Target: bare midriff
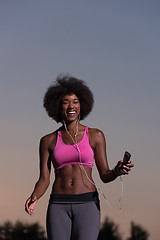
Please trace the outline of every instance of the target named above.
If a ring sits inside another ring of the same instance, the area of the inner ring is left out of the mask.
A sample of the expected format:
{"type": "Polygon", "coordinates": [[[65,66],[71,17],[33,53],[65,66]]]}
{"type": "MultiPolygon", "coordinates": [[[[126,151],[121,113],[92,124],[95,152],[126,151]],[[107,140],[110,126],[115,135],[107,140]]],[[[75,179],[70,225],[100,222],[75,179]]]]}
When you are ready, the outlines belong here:
{"type": "Polygon", "coordinates": [[[95,185],[88,180],[88,178],[93,182],[92,175],[92,170],[90,167],[86,166],[82,166],[77,164],[72,164],[74,165],[68,165],[55,171],[55,179],[52,190],[52,193],[67,194],[79,194],[84,193],[97,191],[95,185]],[[87,176],[86,175],[83,168],[84,167],[87,174],[87,176]]]}

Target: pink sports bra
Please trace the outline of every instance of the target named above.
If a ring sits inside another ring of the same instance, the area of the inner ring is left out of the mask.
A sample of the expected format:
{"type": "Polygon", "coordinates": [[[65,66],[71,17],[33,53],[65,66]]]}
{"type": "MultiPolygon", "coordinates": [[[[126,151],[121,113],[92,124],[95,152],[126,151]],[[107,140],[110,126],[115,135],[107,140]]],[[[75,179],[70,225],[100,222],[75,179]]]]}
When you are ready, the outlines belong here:
{"type": "Polygon", "coordinates": [[[90,167],[91,169],[93,166],[94,158],[94,154],[92,149],[89,143],[88,132],[88,127],[86,126],[82,140],[78,143],[77,144],[79,148],[80,152],[81,160],[80,162],[79,155],[77,148],[75,144],[71,145],[68,145],[63,142],[62,138],[61,131],[58,131],[57,137],[57,141],[54,149],[52,155],[52,162],[55,169],[56,170],[61,168],[67,165],[74,164],[82,164],[90,167]]]}

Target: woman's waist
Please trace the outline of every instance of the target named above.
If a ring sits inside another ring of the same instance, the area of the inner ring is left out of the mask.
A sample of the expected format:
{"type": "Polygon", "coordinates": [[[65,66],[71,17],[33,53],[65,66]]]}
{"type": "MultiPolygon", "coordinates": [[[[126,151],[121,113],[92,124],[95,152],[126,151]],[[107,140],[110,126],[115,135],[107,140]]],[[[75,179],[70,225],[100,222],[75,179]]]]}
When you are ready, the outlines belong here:
{"type": "Polygon", "coordinates": [[[69,194],[53,193],[52,194],[51,193],[49,202],[50,204],[55,203],[79,203],[94,202],[99,203],[99,199],[98,192],[96,191],[92,192],[89,192],[77,194],[69,194]]]}
{"type": "Polygon", "coordinates": [[[57,194],[78,194],[90,192],[95,192],[96,190],[96,186],[93,184],[87,179],[77,179],[71,178],[69,179],[59,180],[55,180],[55,182],[53,184],[52,190],[52,194],[56,193],[57,194]]]}

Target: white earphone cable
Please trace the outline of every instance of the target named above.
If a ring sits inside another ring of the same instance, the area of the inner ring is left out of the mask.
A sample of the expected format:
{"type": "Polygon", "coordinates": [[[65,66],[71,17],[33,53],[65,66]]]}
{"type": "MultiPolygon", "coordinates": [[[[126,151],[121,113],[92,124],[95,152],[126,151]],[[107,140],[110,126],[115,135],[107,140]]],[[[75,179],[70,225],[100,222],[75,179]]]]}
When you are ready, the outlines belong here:
{"type": "Polygon", "coordinates": [[[118,210],[122,209],[122,197],[124,188],[122,178],[122,176],[120,176],[121,187],[121,191],[119,199],[120,207],[118,208],[113,207],[109,202],[106,196],[100,188],[89,178],[87,173],[84,167],[83,163],[81,159],[81,155],[80,150],[78,146],[76,136],[77,138],[78,128],[78,120],[77,123],[75,138],[75,141],[72,136],[69,132],[66,125],[65,120],[64,123],[65,129],[68,134],[71,138],[72,140],[75,145],[79,155],[79,159],[81,163],[81,165],[86,176],[89,182],[91,182],[97,189],[102,195],[110,208],[113,208],[118,210]]]}

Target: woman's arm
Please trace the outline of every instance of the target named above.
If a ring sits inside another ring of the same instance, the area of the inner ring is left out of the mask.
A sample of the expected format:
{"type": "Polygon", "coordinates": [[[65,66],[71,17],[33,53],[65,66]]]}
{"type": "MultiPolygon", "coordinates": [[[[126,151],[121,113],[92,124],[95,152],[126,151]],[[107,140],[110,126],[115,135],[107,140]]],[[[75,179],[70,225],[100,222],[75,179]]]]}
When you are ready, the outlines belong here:
{"type": "MultiPolygon", "coordinates": [[[[120,169],[121,169],[123,161],[119,161],[114,169],[115,170],[110,170],[109,167],[107,159],[106,146],[105,136],[104,136],[103,132],[97,129],[93,129],[92,131],[91,129],[91,138],[92,140],[91,141],[94,146],[94,149],[95,161],[101,180],[105,183],[107,183],[114,180],[119,176],[121,175],[120,169]]],[[[130,161],[128,165],[123,167],[124,174],[128,174],[128,172],[132,169],[130,169],[133,165],[130,161]]]]}
{"type": "Polygon", "coordinates": [[[49,185],[50,181],[50,176],[51,164],[49,150],[48,136],[44,136],[40,141],[39,151],[40,159],[40,174],[39,179],[35,186],[34,190],[31,196],[33,198],[39,199],[45,192],[49,185]]]}
{"type": "Polygon", "coordinates": [[[49,185],[50,181],[51,159],[50,161],[50,146],[51,144],[50,137],[51,139],[50,135],[47,135],[40,140],[39,152],[40,158],[40,174],[39,179],[35,185],[34,190],[31,195],[27,200],[25,206],[25,210],[31,215],[33,215],[33,210],[36,204],[38,199],[44,194],[49,185]]]}

